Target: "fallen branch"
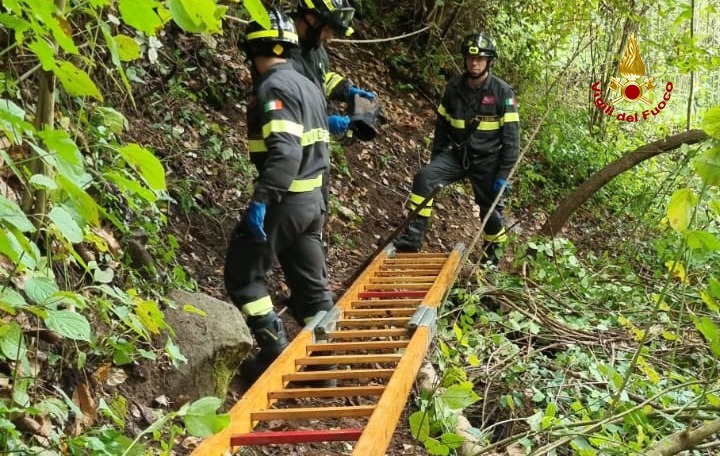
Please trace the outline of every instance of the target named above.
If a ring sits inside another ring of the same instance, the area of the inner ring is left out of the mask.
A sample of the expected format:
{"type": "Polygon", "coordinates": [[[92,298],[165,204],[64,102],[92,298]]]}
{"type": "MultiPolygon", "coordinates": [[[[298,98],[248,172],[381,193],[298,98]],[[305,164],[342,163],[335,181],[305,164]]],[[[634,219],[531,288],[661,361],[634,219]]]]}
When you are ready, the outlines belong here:
{"type": "Polygon", "coordinates": [[[707,438],[719,432],[720,432],[720,418],[716,420],[706,423],[697,428],[690,430],[686,429],[676,433],[664,439],[650,447],[645,454],[648,456],[667,456],[674,455],[686,450],[694,448],[707,438]]]}

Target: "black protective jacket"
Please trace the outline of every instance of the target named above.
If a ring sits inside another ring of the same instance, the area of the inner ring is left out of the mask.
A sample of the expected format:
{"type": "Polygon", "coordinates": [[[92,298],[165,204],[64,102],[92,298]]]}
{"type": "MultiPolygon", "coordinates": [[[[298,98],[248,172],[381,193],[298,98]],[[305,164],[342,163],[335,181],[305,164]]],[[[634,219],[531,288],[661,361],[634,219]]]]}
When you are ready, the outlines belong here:
{"type": "Polygon", "coordinates": [[[443,97],[438,109],[432,153],[433,157],[441,153],[455,152],[463,154],[463,159],[467,166],[486,169],[489,181],[496,178],[506,179],[519,156],[520,131],[517,104],[511,87],[501,79],[489,74],[483,86],[478,89],[471,89],[467,82],[467,74],[454,76],[448,83],[443,97]]]}
{"type": "Polygon", "coordinates": [[[352,84],[349,80],[336,73],[329,71],[329,58],[324,47],[322,45],[318,47],[308,47],[302,46],[298,48],[291,49],[289,53],[289,58],[296,70],[315,83],[323,92],[328,100],[345,102],[347,101],[349,88],[352,84]]]}
{"type": "Polygon", "coordinates": [[[250,157],[259,172],[252,199],[267,204],[296,201],[305,201],[321,194],[321,188],[327,184],[325,176],[329,172],[328,130],[325,99],[313,83],[293,69],[290,62],[274,65],[257,84],[254,98],[248,107],[248,132],[250,157]]]}

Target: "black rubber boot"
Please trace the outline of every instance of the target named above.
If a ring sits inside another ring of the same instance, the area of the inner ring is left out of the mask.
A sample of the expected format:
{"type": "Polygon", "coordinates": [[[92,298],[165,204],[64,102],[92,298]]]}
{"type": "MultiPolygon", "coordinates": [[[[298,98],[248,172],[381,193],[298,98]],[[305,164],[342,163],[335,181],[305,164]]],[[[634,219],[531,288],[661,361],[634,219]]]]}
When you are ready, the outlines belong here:
{"type": "Polygon", "coordinates": [[[483,253],[482,263],[485,265],[489,265],[497,268],[499,263],[499,259],[498,252],[502,249],[501,245],[495,242],[490,242],[485,247],[483,253]]]}
{"type": "Polygon", "coordinates": [[[249,383],[254,382],[272,363],[288,345],[287,336],[282,322],[274,311],[262,316],[247,317],[247,323],[253,334],[260,349],[259,353],[254,356],[247,358],[240,367],[240,371],[244,380],[249,383]]]}
{"type": "Polygon", "coordinates": [[[397,251],[402,252],[413,252],[415,253],[420,251],[424,239],[424,235],[428,224],[428,217],[417,216],[410,224],[405,232],[394,241],[394,245],[397,251]]]}

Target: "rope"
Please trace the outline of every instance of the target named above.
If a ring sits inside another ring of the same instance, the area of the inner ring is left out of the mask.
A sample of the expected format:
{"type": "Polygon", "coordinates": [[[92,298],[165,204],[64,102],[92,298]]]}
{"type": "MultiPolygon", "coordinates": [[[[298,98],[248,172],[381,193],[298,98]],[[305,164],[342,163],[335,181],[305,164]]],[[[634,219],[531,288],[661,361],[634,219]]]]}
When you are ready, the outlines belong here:
{"type": "MultiPolygon", "coordinates": [[[[403,39],[426,31],[432,27],[426,26],[416,31],[388,38],[373,39],[361,40],[337,39],[333,39],[332,42],[345,43],[364,43],[362,44],[371,43],[377,43],[386,42],[403,39]]],[[[224,17],[229,20],[247,25],[249,21],[233,16],[226,14],[224,17]]]]}

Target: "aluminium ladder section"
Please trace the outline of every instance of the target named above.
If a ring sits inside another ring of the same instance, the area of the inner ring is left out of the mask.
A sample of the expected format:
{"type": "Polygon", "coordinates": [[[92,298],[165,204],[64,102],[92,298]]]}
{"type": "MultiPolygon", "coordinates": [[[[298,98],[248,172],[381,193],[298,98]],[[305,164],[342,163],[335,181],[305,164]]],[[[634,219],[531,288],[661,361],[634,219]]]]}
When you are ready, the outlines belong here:
{"type": "Polygon", "coordinates": [[[432,337],[432,327],[437,310],[453,284],[459,268],[463,247],[460,243],[450,254],[439,253],[393,254],[391,248],[381,252],[358,278],[322,321],[317,320],[303,329],[283,352],[230,410],[231,422],[227,428],[201,442],[192,455],[223,456],[236,446],[334,441],[356,441],[353,456],[382,456],[386,451],[432,337]],[[349,418],[368,421],[360,428],[252,432],[258,422],[349,418]],[[373,405],[328,406],[272,408],[286,400],[305,398],[346,398],[345,403],[359,397],[377,400],[373,405]],[[296,387],[294,382],[336,379],[341,385],[333,387],[296,387]],[[304,370],[311,366],[337,366],[337,370],[304,370]],[[346,385],[353,381],[358,385],[346,385]]]}

